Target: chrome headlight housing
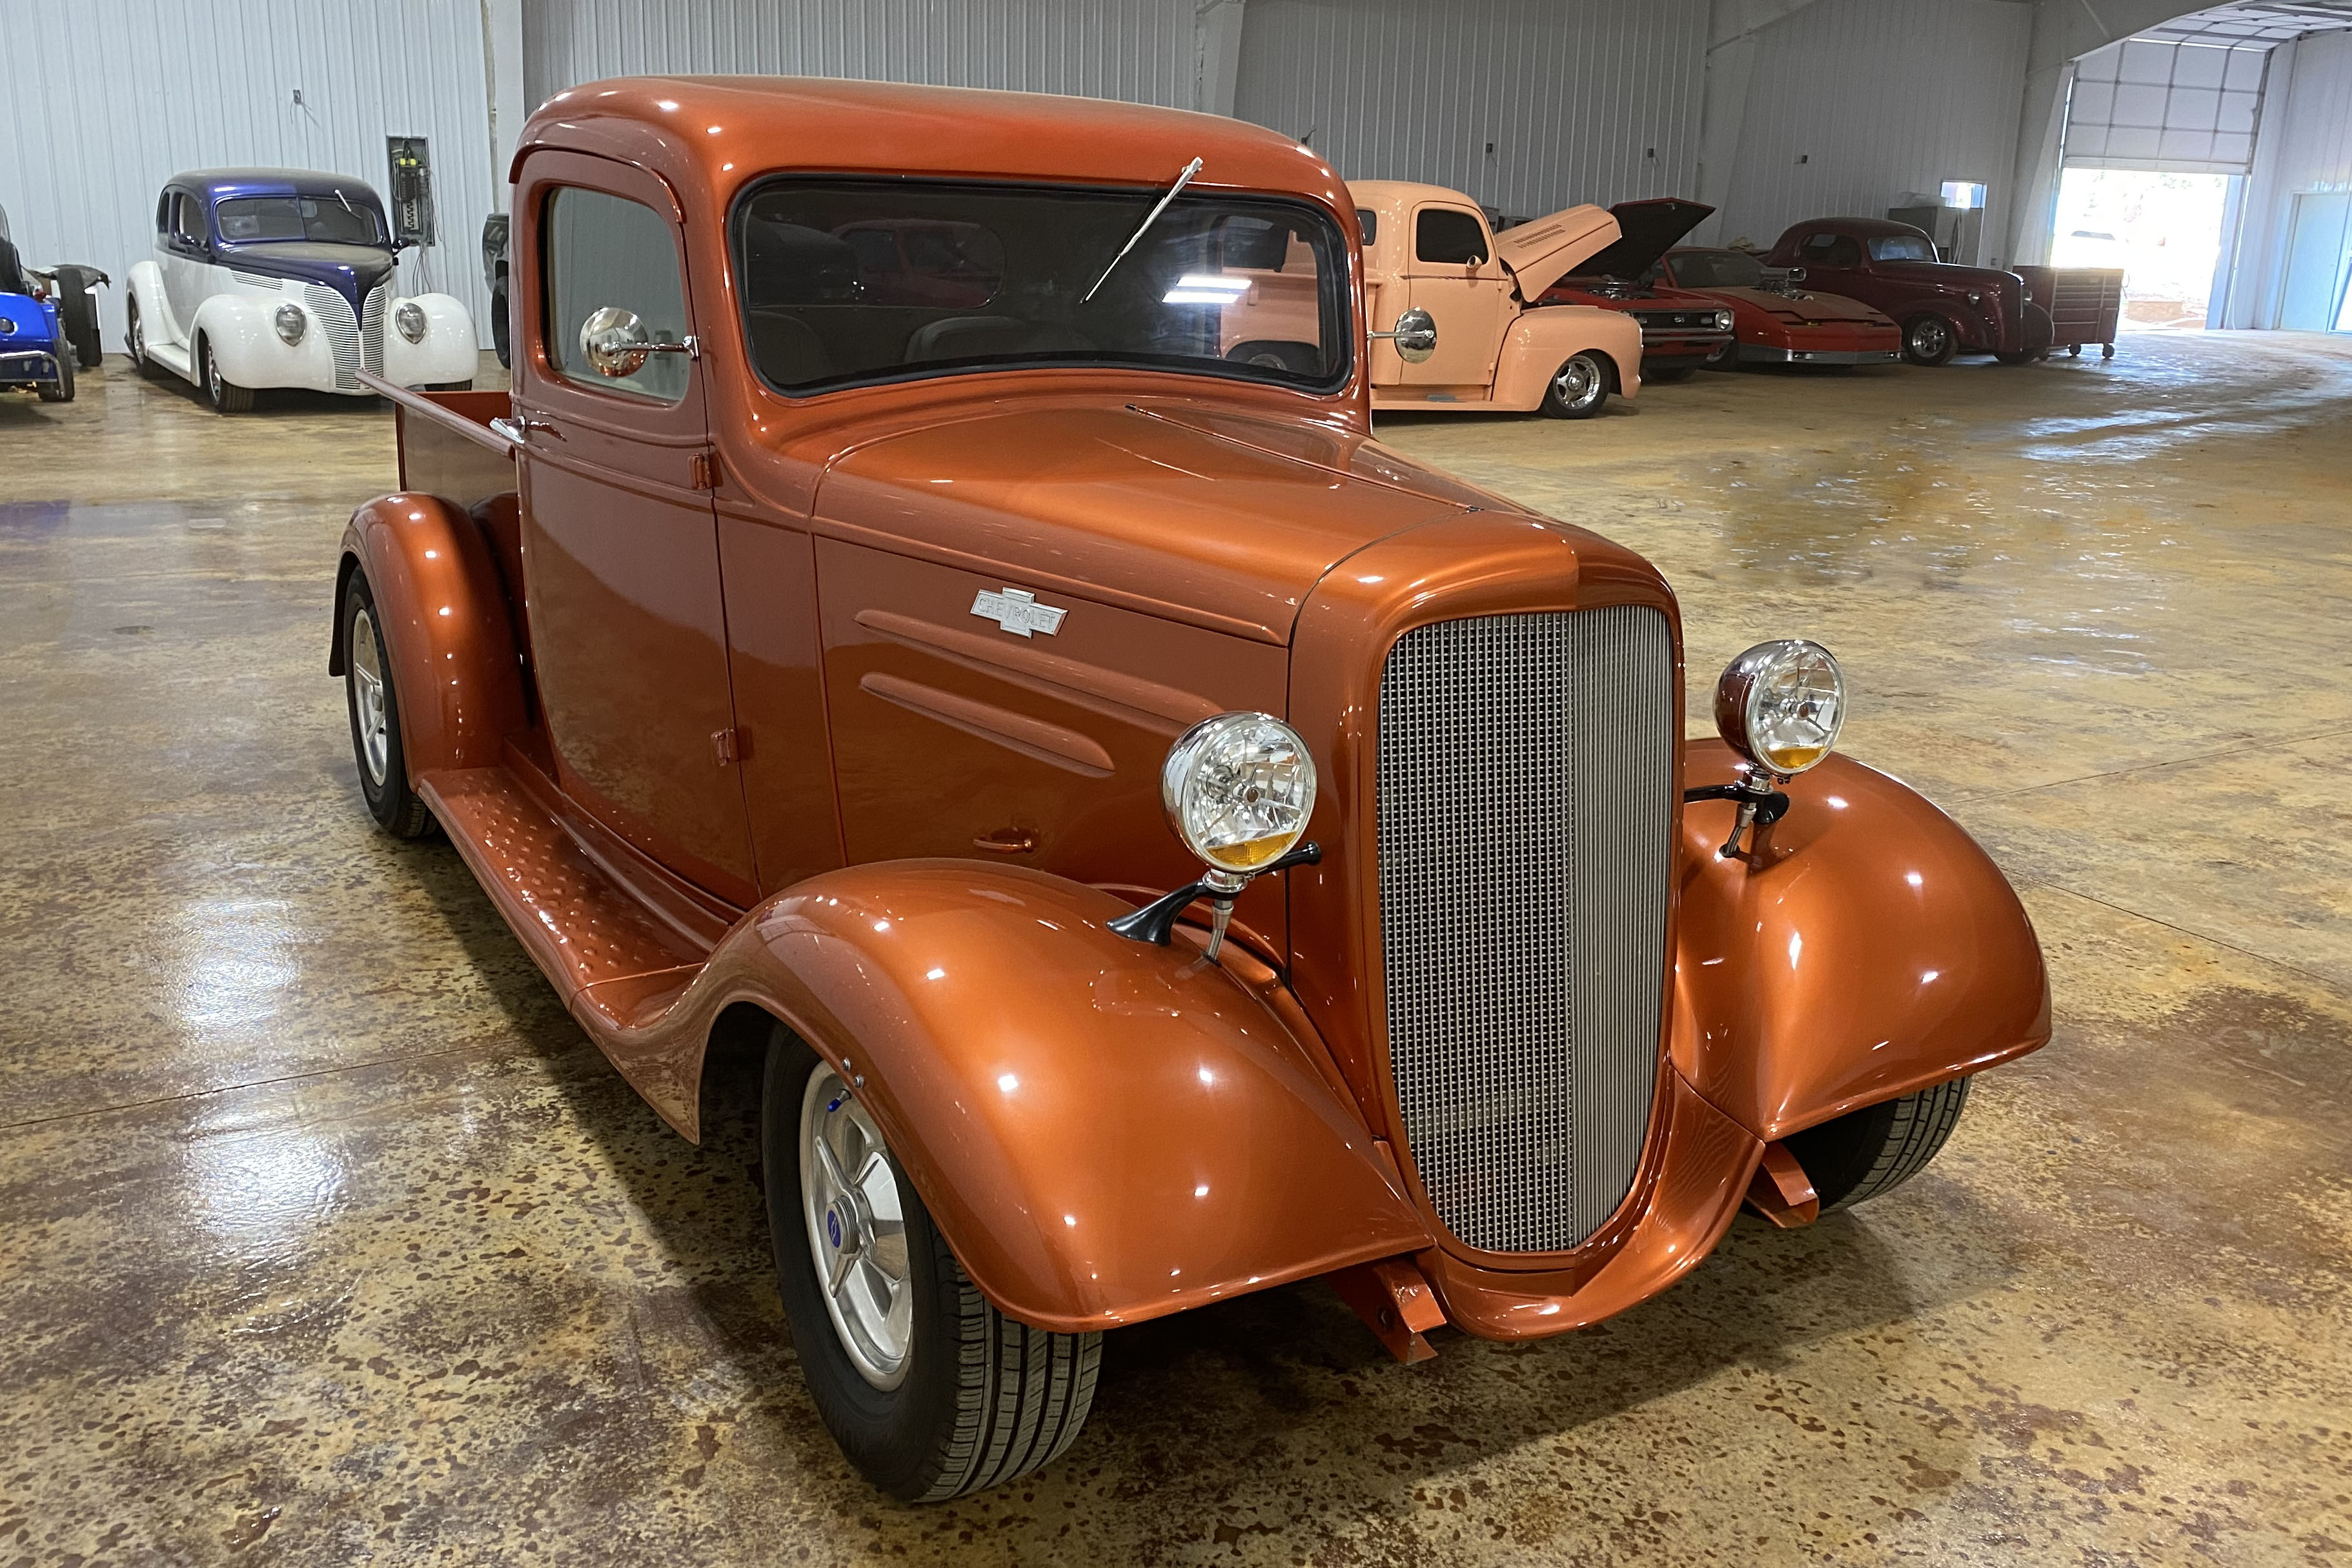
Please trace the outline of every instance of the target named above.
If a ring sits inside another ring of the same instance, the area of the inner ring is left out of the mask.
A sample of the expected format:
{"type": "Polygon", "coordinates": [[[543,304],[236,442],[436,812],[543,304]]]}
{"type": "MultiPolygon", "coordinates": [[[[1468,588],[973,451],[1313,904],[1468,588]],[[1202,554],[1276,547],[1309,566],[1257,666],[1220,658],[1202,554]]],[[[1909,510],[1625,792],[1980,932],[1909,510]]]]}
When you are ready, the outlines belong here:
{"type": "Polygon", "coordinates": [[[1728,330],[1733,328],[1735,319],[1732,312],[1727,309],[1719,309],[1715,313],[1714,323],[1717,329],[1722,330],[1728,330]]]}
{"type": "Polygon", "coordinates": [[[1304,740],[1284,722],[1260,712],[1228,712],[1197,723],[1172,746],[1161,768],[1161,800],[1171,829],[1191,852],[1214,870],[1244,878],[1263,869],[1295,847],[1305,832],[1313,810],[1317,784],[1315,768],[1304,740]]]}
{"type": "Polygon", "coordinates": [[[394,325],[403,339],[413,344],[420,343],[427,334],[427,318],[421,307],[414,301],[403,301],[393,312],[394,325]]]}
{"type": "Polygon", "coordinates": [[[307,316],[298,306],[289,303],[280,305],[273,314],[272,320],[275,330],[283,342],[290,346],[299,344],[307,329],[307,316]]]}
{"type": "Polygon", "coordinates": [[[1751,646],[1725,668],[1717,687],[1716,719],[1720,734],[1735,751],[1758,766],[1783,777],[1794,776],[1820,763],[1835,745],[1844,717],[1845,696],[1841,668],[1827,649],[1808,640],[1780,640],[1751,646]]]}

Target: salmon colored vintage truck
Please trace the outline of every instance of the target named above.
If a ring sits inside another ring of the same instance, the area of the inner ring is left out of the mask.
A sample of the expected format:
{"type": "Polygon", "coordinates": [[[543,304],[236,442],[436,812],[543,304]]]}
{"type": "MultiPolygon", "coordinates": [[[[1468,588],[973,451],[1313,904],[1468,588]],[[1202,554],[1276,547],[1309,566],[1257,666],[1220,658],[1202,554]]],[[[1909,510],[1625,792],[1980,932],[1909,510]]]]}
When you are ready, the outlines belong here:
{"type": "Polygon", "coordinates": [[[2036,1048],[2050,1030],[2042,960],[2017,898],[1969,837],[1904,785],[1832,751],[1847,698],[1836,663],[1811,643],[1763,643],[1727,672],[1713,698],[1724,739],[1685,742],[1679,610],[1661,575],[1633,552],[1420,465],[1376,444],[1359,202],[1316,154],[1281,136],[1217,118],[1087,100],[833,81],[655,78],[573,88],[530,120],[513,166],[513,394],[375,388],[399,409],[401,490],[360,507],[345,534],[333,637],[366,803],[393,834],[444,830],[583,1029],[665,1120],[697,1138],[712,1042],[761,1043],[763,1171],[783,1303],[816,1406],[856,1466],[898,1497],[940,1499],[1020,1476],[1066,1449],[1089,1409],[1105,1331],[1296,1281],[1326,1279],[1402,1360],[1424,1358],[1438,1327],[1507,1341],[1591,1324],[1662,1290],[1706,1255],[1746,1199],[1781,1225],[1878,1193],[1918,1170],[1949,1133],[1971,1073],[2036,1048]]]}

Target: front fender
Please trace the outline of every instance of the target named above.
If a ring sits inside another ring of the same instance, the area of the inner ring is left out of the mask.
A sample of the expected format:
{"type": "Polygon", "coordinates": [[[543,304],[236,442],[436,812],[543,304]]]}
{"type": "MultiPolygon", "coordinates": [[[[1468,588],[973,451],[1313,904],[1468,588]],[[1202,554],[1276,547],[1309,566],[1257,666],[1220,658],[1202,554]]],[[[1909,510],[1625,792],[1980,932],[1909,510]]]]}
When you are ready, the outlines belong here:
{"type": "Polygon", "coordinates": [[[1108,893],[1040,873],[958,861],[879,862],[822,874],[780,894],[730,935],[711,962],[729,998],[757,997],[847,1075],[977,1286],[1007,1314],[1035,1326],[1073,1333],[1131,1322],[1432,1244],[1412,1203],[1270,972],[1256,988],[1182,939],[1163,949],[1117,936],[1105,924],[1129,907],[1108,893]]]}
{"type": "Polygon", "coordinates": [[[204,299],[194,311],[188,340],[192,365],[201,373],[201,344],[211,348],[221,375],[232,385],[254,389],[291,388],[333,391],[337,385],[333,353],[327,331],[303,301],[275,294],[266,296],[215,293],[204,299]],[[276,310],[288,302],[303,310],[308,321],[301,341],[289,346],[278,336],[272,322],[276,310]]]}
{"type": "Polygon", "coordinates": [[[428,293],[392,300],[385,308],[383,331],[383,376],[397,385],[413,386],[467,382],[475,378],[478,366],[478,347],[470,313],[460,300],[446,293],[428,293]],[[394,314],[401,305],[414,303],[425,313],[426,331],[421,341],[411,345],[394,328],[394,314]]]}
{"type": "Polygon", "coordinates": [[[504,738],[525,722],[520,671],[503,583],[482,530],[468,515],[433,497],[396,493],[365,504],[354,513],[344,537],[329,671],[341,675],[346,658],[341,590],[354,566],[364,567],[394,674],[406,770],[412,781],[437,769],[487,767],[500,762],[504,738]]]}
{"type": "MultiPolygon", "coordinates": [[[[1749,856],[1728,860],[1716,852],[1729,832],[1734,807],[1722,801],[1688,806],[1684,814],[1673,1057],[1677,1069],[1700,1094],[1760,1139],[1773,1141],[1846,1113],[2026,1053],[2046,1042],[2051,1031],[2049,988],[2042,954],[2023,906],[1995,864],[1956,822],[1899,781],[1835,754],[1787,786],[1792,807],[1749,856]]],[[[1735,758],[1720,740],[1687,745],[1685,782],[1691,787],[1731,781],[1735,758]]]]}
{"type": "Polygon", "coordinates": [[[1642,342],[1640,325],[1626,313],[1575,305],[1536,307],[1522,310],[1504,338],[1496,368],[1495,401],[1498,406],[1522,411],[1535,410],[1540,403],[1549,382],[1570,356],[1590,349],[1602,354],[1616,371],[1618,394],[1631,399],[1639,392],[1642,342]]]}

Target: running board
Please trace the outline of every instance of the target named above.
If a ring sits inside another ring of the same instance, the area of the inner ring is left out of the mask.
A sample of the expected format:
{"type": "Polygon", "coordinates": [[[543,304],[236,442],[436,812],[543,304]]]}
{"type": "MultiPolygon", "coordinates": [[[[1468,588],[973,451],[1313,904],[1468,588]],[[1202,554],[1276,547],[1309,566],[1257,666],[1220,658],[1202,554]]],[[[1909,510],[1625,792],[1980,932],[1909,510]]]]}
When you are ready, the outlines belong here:
{"type": "MultiPolygon", "coordinates": [[[[611,1055],[615,1037],[657,1025],[701,970],[725,923],[718,913],[681,904],[665,909],[638,894],[616,872],[592,823],[570,824],[511,767],[429,772],[417,781],[419,792],[532,960],[560,993],[568,1009],[611,1055]]],[[[615,1056],[615,1064],[635,1080],[629,1064],[615,1056]]]]}
{"type": "Polygon", "coordinates": [[[152,342],[144,344],[144,351],[149,359],[184,379],[192,381],[195,379],[191,353],[185,347],[152,342]]]}

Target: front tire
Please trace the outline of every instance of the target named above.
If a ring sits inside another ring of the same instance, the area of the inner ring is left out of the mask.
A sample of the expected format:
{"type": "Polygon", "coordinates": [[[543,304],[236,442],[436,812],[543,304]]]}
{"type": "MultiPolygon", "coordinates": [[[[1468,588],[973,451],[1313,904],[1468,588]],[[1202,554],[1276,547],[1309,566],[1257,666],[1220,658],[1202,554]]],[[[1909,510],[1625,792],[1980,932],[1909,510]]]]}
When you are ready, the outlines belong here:
{"type": "Polygon", "coordinates": [[[372,590],[362,570],[353,570],[346,587],[341,606],[347,705],[362,792],[372,815],[387,833],[403,840],[423,837],[434,823],[428,807],[409,785],[400,729],[398,693],[372,590]]]}
{"type": "Polygon", "coordinates": [[[1549,417],[1566,419],[1589,419],[1604,410],[1613,382],[1612,371],[1604,358],[1594,350],[1581,350],[1563,362],[1548,382],[1538,412],[1549,417]]]}
{"type": "Polygon", "coordinates": [[[250,411],[254,402],[254,390],[231,384],[221,375],[211,343],[207,340],[203,344],[202,371],[204,390],[214,411],[222,415],[243,413],[250,411]]]}
{"type": "Polygon", "coordinates": [[[1790,1136],[1786,1145],[1813,1185],[1822,1212],[1850,1207],[1890,1190],[1924,1170],[1947,1142],[1965,1105],[1970,1080],[1965,1077],[1933,1085],[1915,1093],[1864,1108],[1790,1136]]]}
{"type": "Polygon", "coordinates": [[[72,402],[76,391],[76,351],[69,343],[60,343],[55,359],[58,373],[55,382],[39,385],[37,390],[39,401],[53,403],[72,402]]]}
{"type": "Polygon", "coordinates": [[[761,1159],[780,1291],[804,1377],[821,1416],[851,1463],[876,1486],[906,1502],[938,1501],[1003,1484],[1050,1463],[1074,1442],[1090,1407],[1099,1366],[1101,1334],[1057,1334],[1006,1318],[971,1283],[847,1082],[794,1036],[779,1027],[770,1046],[762,1089],[761,1159]]]}
{"type": "Polygon", "coordinates": [[[1933,312],[1923,312],[1909,319],[1904,325],[1904,355],[1911,363],[1925,367],[1939,367],[1948,362],[1958,349],[1958,333],[1948,319],[1933,312]]]}

